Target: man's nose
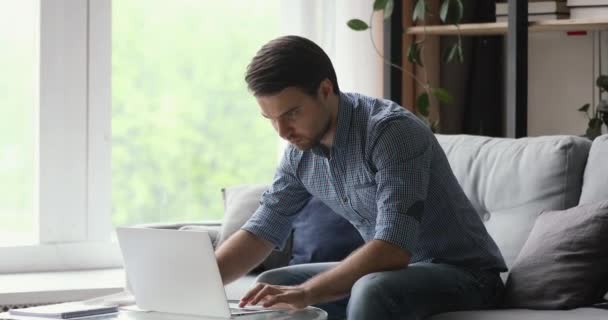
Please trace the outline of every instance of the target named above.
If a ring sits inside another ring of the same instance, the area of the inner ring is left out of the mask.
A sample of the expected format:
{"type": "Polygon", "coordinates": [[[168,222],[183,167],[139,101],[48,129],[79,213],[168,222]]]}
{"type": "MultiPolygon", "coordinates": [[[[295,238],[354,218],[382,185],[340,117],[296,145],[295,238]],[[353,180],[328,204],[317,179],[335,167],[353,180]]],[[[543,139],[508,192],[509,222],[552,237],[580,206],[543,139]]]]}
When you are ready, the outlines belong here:
{"type": "Polygon", "coordinates": [[[277,119],[275,123],[275,128],[279,135],[280,136],[285,139],[287,139],[290,131],[290,128],[286,121],[281,119],[277,119]]]}

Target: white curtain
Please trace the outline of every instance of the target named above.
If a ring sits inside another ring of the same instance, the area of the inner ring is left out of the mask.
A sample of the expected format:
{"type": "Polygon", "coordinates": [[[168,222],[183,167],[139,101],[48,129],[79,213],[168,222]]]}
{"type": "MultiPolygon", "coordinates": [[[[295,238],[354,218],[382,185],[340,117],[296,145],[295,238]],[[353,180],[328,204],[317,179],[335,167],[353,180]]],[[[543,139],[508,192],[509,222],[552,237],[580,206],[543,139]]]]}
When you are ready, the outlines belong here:
{"type": "MultiPolygon", "coordinates": [[[[338,81],[341,91],[350,92],[356,92],[376,97],[383,97],[383,61],[374,50],[370,38],[370,31],[353,31],[345,25],[349,19],[356,18],[368,22],[372,11],[373,0],[282,0],[282,28],[283,34],[292,34],[305,37],[313,41],[323,48],[330,58],[336,70],[338,81]]],[[[382,13],[378,12],[374,15],[373,30],[374,38],[378,49],[382,51],[382,13]]]]}

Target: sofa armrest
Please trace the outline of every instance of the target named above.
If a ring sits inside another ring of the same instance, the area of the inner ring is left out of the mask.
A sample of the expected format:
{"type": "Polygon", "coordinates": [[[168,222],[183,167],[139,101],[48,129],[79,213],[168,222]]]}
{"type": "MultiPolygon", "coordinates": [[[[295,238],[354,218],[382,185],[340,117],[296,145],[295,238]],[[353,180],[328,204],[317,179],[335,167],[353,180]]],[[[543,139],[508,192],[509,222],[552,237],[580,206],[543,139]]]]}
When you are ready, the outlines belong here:
{"type": "Polygon", "coordinates": [[[213,221],[208,222],[191,222],[169,223],[156,223],[144,224],[136,225],[135,227],[145,228],[166,229],[178,230],[201,231],[208,231],[213,247],[215,248],[220,238],[221,230],[221,222],[213,221]]]}

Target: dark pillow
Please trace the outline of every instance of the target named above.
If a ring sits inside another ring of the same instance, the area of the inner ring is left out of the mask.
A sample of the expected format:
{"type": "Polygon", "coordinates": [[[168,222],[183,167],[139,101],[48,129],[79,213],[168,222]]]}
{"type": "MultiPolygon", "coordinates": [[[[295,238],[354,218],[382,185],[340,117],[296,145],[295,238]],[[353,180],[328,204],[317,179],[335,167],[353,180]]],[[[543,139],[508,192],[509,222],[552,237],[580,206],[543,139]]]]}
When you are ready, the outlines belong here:
{"type": "Polygon", "coordinates": [[[293,240],[292,255],[289,265],[308,263],[340,261],[364,243],[359,233],[353,225],[344,218],[331,210],[331,209],[318,199],[313,197],[300,211],[293,224],[293,240]]]}
{"type": "Polygon", "coordinates": [[[527,240],[515,261],[507,280],[505,295],[505,304],[509,307],[540,309],[570,309],[593,304],[601,300],[608,287],[608,200],[597,203],[575,207],[567,210],[543,212],[537,219],[527,240]]]}

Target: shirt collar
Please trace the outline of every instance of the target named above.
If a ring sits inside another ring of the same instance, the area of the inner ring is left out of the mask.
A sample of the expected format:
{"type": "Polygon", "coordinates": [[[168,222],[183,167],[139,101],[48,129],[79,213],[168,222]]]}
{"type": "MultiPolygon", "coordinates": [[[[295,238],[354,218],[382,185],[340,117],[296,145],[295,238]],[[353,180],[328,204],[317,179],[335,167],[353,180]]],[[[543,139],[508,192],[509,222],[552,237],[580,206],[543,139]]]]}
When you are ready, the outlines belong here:
{"type": "MultiPolygon", "coordinates": [[[[352,113],[353,104],[349,96],[341,92],[339,94],[339,105],[337,115],[336,126],[336,130],[335,137],[332,144],[332,150],[339,150],[343,148],[347,145],[348,141],[348,136],[349,132],[352,113]]],[[[317,146],[312,148],[312,152],[317,155],[324,157],[328,157],[323,150],[322,146],[317,146]]]]}

